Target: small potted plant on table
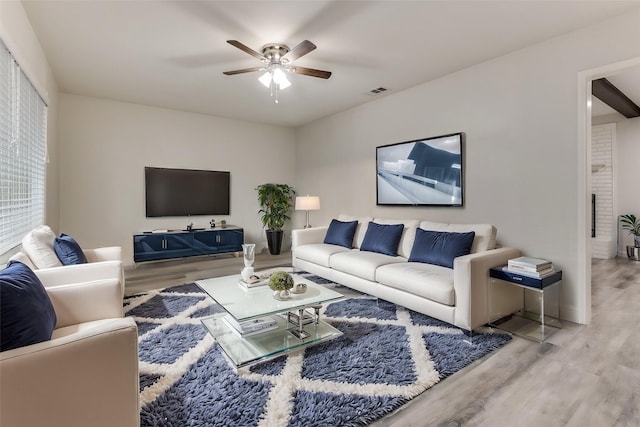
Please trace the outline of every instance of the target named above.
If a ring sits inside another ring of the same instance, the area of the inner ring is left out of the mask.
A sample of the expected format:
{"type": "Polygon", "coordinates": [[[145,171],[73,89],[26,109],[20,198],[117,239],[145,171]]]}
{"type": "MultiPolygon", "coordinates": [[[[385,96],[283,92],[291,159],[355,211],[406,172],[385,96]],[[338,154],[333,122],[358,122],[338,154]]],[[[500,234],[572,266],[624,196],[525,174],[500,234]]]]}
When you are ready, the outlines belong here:
{"type": "Polygon", "coordinates": [[[269,286],[274,292],[274,298],[278,300],[285,300],[289,298],[290,294],[289,290],[294,287],[294,281],[290,274],[284,271],[279,271],[272,274],[269,279],[269,286]]]}

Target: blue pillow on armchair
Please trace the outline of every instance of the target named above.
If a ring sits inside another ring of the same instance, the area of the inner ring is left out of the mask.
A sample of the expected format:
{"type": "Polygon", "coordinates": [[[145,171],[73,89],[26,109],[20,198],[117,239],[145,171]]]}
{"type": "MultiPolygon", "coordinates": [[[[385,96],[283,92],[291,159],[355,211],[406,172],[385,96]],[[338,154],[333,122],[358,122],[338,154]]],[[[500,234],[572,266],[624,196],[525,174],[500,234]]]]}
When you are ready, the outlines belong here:
{"type": "Polygon", "coordinates": [[[361,246],[360,250],[380,253],[392,256],[397,256],[397,251],[404,227],[404,224],[378,224],[370,221],[367,230],[361,246]]]}
{"type": "Polygon", "coordinates": [[[424,230],[419,228],[417,229],[413,247],[409,258],[409,262],[419,262],[437,265],[445,267],[453,268],[454,258],[469,254],[475,236],[475,232],[456,233],[452,232],[441,232],[424,230]]]}
{"type": "Polygon", "coordinates": [[[35,273],[26,265],[17,261],[10,261],[7,267],[0,272],[0,352],[45,341],[50,340],[57,320],[53,306],[43,285],[35,273]]]}
{"type": "Polygon", "coordinates": [[[352,249],[354,235],[358,224],[357,220],[346,222],[340,221],[336,219],[332,219],[327,231],[324,241],[325,244],[330,244],[337,245],[352,249]]]}
{"type": "Polygon", "coordinates": [[[61,263],[64,265],[82,264],[87,263],[86,257],[76,240],[63,233],[59,237],[54,239],[54,249],[61,263]]]}

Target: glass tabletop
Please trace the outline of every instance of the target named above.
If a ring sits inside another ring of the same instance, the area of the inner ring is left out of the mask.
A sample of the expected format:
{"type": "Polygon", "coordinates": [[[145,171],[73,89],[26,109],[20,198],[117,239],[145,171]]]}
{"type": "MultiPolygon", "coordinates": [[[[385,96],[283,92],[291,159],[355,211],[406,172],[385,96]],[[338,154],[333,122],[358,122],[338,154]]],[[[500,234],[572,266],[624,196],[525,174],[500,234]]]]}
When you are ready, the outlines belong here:
{"type": "Polygon", "coordinates": [[[253,288],[246,288],[239,283],[241,276],[236,275],[214,278],[196,281],[195,283],[237,320],[242,321],[298,309],[342,298],[343,295],[325,287],[317,285],[299,275],[292,274],[295,283],[304,283],[308,286],[306,292],[299,294],[292,293],[290,299],[282,301],[273,297],[274,292],[266,285],[253,288]]]}

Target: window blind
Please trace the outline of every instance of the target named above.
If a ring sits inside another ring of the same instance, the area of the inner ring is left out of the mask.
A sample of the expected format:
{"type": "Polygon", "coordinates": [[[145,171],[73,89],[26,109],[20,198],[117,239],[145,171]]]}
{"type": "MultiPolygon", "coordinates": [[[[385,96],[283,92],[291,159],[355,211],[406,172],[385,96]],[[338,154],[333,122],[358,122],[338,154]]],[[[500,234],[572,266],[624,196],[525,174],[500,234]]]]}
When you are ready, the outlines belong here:
{"type": "Polygon", "coordinates": [[[46,140],[46,124],[47,108],[44,102],[2,41],[0,39],[0,255],[19,245],[23,237],[33,228],[44,223],[45,215],[46,140]]]}

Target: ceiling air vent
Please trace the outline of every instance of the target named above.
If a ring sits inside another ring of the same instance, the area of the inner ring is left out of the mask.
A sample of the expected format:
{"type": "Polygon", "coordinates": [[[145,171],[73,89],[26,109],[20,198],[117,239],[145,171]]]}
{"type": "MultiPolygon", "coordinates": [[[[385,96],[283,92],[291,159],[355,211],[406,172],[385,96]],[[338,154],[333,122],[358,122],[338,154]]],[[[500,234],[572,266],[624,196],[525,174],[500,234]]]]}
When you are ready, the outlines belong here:
{"type": "Polygon", "coordinates": [[[370,91],[369,93],[374,95],[379,94],[388,90],[388,89],[383,87],[379,87],[370,91]]]}

